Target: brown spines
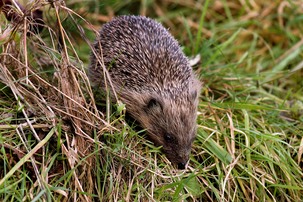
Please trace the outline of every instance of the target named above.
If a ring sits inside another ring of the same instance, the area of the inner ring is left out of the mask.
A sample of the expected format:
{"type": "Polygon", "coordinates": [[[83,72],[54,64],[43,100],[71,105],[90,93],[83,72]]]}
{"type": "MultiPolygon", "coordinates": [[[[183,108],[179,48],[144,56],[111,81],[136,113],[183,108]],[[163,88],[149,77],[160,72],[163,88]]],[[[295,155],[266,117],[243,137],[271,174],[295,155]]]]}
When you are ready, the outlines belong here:
{"type": "Polygon", "coordinates": [[[95,43],[95,52],[97,55],[92,54],[89,70],[90,79],[99,87],[101,91],[106,91],[105,82],[102,65],[99,62],[103,60],[104,64],[107,69],[114,88],[118,95],[118,99],[122,100],[126,105],[126,110],[146,129],[150,137],[156,145],[163,146],[163,150],[169,160],[178,165],[184,165],[188,160],[192,141],[196,134],[196,115],[200,85],[188,63],[187,59],[181,50],[178,43],[162,25],[151,19],[140,16],[122,16],[114,19],[102,27],[100,34],[95,43]]]}

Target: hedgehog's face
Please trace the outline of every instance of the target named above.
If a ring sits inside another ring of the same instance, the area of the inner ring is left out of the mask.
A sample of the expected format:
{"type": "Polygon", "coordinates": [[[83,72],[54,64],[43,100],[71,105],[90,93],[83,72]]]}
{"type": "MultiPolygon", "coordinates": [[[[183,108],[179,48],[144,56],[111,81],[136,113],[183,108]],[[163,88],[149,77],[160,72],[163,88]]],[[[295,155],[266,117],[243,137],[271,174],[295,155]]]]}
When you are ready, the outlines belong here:
{"type": "Polygon", "coordinates": [[[149,98],[145,100],[145,104],[143,104],[143,110],[141,111],[139,120],[144,128],[146,128],[150,138],[157,146],[161,146],[168,159],[180,169],[184,169],[187,162],[188,162],[192,144],[196,136],[196,119],[198,99],[198,90],[194,89],[192,93],[191,91],[187,96],[178,98],[174,100],[155,95],[149,96],[149,98]]]}

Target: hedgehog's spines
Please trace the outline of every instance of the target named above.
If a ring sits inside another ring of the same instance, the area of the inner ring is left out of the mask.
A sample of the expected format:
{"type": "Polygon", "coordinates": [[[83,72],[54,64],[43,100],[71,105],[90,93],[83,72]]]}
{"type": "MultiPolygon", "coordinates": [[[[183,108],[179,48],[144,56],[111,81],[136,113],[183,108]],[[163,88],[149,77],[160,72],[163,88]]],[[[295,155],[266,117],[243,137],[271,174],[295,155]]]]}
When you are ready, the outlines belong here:
{"type": "MultiPolygon", "coordinates": [[[[105,24],[102,28],[94,46],[97,53],[103,56],[104,63],[109,72],[114,87],[119,97],[126,105],[126,110],[146,128],[150,138],[158,145],[162,145],[164,151],[169,159],[174,163],[178,165],[184,165],[188,159],[191,146],[191,140],[196,134],[196,115],[200,85],[178,43],[164,27],[159,23],[149,18],[140,16],[120,16],[105,24]],[[167,134],[173,135],[176,140],[174,144],[167,142],[164,137],[167,134]],[[149,107],[154,99],[160,107],[149,107]],[[100,43],[101,41],[102,51],[100,49],[100,43]]],[[[104,79],[102,68],[96,57],[92,55],[89,70],[89,75],[92,82],[96,84],[103,90],[105,90],[104,79]]]]}

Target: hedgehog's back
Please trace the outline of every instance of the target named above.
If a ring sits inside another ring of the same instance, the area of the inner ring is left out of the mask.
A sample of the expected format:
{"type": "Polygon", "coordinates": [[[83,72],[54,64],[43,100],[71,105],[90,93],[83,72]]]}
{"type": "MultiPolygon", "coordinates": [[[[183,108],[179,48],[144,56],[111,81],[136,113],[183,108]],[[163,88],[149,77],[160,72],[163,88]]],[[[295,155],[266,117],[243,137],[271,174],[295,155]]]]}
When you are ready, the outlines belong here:
{"type": "MultiPolygon", "coordinates": [[[[117,84],[129,89],[132,89],[138,92],[149,91],[162,91],[166,89],[181,88],[188,84],[188,81],[192,73],[191,69],[186,58],[182,52],[177,42],[165,28],[160,24],[151,19],[140,16],[120,16],[105,24],[100,31],[100,37],[96,40],[95,47],[99,55],[103,56],[104,63],[110,74],[113,81],[117,84]],[[100,50],[99,42],[101,42],[102,52],[100,50]]],[[[102,69],[99,65],[95,66],[96,58],[92,55],[92,66],[89,68],[94,81],[103,77],[102,69]]]]}

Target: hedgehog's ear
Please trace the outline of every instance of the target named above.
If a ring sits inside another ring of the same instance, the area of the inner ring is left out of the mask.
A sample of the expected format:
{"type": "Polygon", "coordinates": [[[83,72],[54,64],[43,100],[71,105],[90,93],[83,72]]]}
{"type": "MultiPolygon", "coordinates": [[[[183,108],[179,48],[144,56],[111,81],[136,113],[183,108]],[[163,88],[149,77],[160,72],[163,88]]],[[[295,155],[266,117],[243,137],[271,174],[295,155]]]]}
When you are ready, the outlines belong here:
{"type": "Polygon", "coordinates": [[[195,102],[197,100],[200,93],[201,84],[200,81],[199,81],[196,79],[194,79],[190,86],[190,88],[188,98],[191,102],[195,102]]]}
{"type": "Polygon", "coordinates": [[[162,105],[161,105],[160,101],[155,98],[150,98],[147,102],[145,107],[144,108],[145,111],[148,112],[151,110],[160,110],[162,109],[162,105]]]}
{"type": "Polygon", "coordinates": [[[190,95],[190,100],[193,101],[195,101],[197,99],[198,93],[196,89],[195,89],[191,91],[189,97],[190,95]]]}

